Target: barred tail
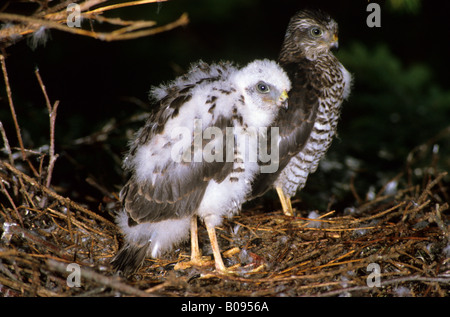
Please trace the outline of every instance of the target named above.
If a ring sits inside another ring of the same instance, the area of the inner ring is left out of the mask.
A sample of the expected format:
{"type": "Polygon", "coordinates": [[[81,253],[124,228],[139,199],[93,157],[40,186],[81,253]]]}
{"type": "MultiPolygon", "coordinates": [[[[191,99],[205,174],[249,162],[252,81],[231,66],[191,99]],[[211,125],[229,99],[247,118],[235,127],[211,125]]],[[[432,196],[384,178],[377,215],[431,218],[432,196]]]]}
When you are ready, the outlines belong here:
{"type": "Polygon", "coordinates": [[[134,245],[128,243],[120,249],[118,253],[111,261],[114,270],[120,273],[124,276],[127,277],[135,273],[142,265],[147,254],[148,250],[150,246],[150,241],[144,245],[140,245],[132,244],[134,245]]]}

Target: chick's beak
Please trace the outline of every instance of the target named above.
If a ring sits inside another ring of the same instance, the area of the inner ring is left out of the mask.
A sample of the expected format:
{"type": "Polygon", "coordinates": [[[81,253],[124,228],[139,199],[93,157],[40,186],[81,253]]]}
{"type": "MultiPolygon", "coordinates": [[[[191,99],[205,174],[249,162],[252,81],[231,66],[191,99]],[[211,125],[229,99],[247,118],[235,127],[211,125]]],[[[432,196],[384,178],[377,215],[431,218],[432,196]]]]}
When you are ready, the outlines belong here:
{"type": "Polygon", "coordinates": [[[285,90],[284,89],[279,98],[279,102],[278,103],[279,107],[282,107],[286,109],[288,108],[288,92],[285,90]]]}

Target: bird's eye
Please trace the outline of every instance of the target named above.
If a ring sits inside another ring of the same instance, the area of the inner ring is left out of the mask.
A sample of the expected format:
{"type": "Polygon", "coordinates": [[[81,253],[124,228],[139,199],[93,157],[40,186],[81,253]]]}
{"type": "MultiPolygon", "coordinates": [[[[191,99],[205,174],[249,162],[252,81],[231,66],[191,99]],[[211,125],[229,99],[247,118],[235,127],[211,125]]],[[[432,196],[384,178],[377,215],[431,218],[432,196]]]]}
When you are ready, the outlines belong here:
{"type": "Polygon", "coordinates": [[[258,91],[258,92],[263,93],[265,94],[270,92],[269,84],[268,86],[267,84],[263,82],[259,82],[256,86],[256,87],[258,91]]]}
{"type": "Polygon", "coordinates": [[[323,33],[321,29],[317,27],[312,27],[314,28],[311,28],[310,32],[313,37],[320,37],[323,33]]]}

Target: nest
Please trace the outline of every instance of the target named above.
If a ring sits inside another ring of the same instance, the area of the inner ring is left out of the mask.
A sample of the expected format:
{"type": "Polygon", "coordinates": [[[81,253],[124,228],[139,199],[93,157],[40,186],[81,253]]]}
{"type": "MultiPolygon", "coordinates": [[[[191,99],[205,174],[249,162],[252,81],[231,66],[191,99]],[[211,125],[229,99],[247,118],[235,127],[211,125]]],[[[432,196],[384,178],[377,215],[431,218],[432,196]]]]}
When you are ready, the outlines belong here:
{"type": "MultiPolygon", "coordinates": [[[[2,192],[6,201],[2,201],[0,219],[2,227],[0,254],[0,292],[7,296],[276,296],[447,296],[450,288],[450,257],[448,203],[448,189],[444,180],[446,173],[428,176],[424,185],[413,185],[389,194],[381,194],[346,213],[331,211],[314,218],[286,217],[280,211],[268,212],[261,206],[257,206],[226,222],[217,230],[227,266],[237,265],[236,275],[218,275],[212,267],[174,270],[174,265],[190,256],[187,242],[162,259],[148,259],[138,273],[128,280],[116,275],[109,264],[121,244],[121,234],[109,215],[120,207],[118,201],[102,202],[103,207],[94,212],[45,186],[42,179],[31,177],[3,159],[0,166],[2,192]]],[[[200,227],[200,241],[205,255],[209,253],[206,231],[200,227]]]]}

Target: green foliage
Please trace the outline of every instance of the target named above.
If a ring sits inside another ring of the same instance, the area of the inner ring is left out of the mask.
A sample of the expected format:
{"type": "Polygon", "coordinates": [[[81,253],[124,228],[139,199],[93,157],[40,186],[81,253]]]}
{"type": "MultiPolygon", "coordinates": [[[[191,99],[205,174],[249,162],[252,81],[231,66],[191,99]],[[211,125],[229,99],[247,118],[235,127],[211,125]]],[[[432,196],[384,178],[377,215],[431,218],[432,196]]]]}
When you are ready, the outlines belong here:
{"type": "Polygon", "coordinates": [[[450,92],[443,90],[433,77],[433,72],[428,66],[421,64],[413,64],[406,66],[383,43],[370,48],[354,42],[347,50],[340,52],[339,57],[342,62],[354,75],[354,86],[350,100],[344,107],[343,119],[344,123],[340,125],[339,131],[347,146],[354,155],[361,155],[370,162],[377,161],[381,158],[398,164],[404,162],[406,155],[416,146],[427,141],[448,125],[448,118],[450,114],[450,92]]]}
{"type": "Polygon", "coordinates": [[[401,12],[405,12],[409,13],[416,14],[420,13],[421,9],[421,0],[389,0],[387,3],[389,8],[393,11],[401,12]]]}

